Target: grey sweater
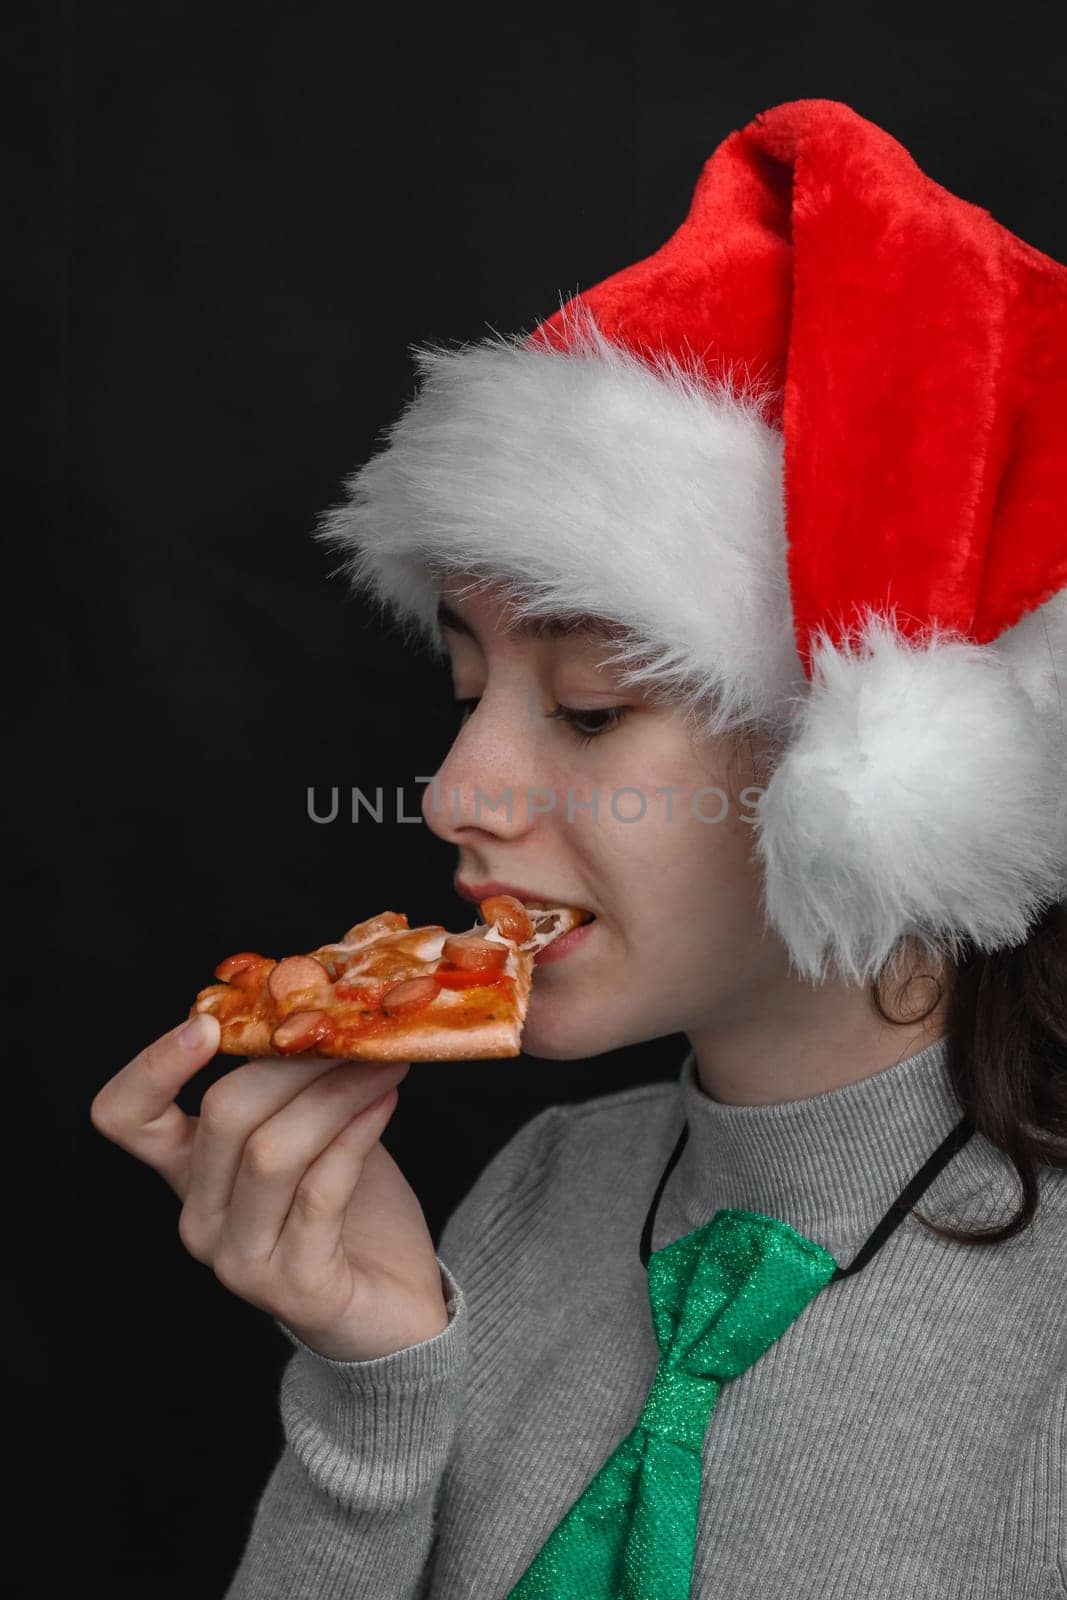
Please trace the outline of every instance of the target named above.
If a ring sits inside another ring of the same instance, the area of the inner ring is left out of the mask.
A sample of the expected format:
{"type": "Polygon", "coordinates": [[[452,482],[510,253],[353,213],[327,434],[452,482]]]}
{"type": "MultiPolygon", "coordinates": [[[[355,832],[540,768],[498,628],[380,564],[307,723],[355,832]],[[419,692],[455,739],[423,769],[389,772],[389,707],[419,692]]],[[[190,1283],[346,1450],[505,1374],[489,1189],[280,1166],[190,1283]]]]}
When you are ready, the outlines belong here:
{"type": "MultiPolygon", "coordinates": [[[[437,1249],[451,1322],[439,1336],[377,1360],[339,1364],[314,1354],[294,1336],[279,1399],[287,1443],[260,1500],[229,1600],[501,1600],[640,1413],[659,1357],[638,1248],[642,1222],[685,1115],[691,1135],[660,1203],[652,1244],[657,1250],[731,1205],[775,1215],[823,1245],[845,1267],[905,1184],[960,1118],[939,1042],[869,1078],[817,1096],[773,1105],[727,1106],[704,1093],[690,1052],[675,1083],[650,1085],[540,1112],[493,1158],[446,1224],[437,1249]]],[[[861,1272],[823,1290],[754,1366],[724,1386],[704,1437],[702,1497],[691,1596],[716,1600],[1065,1600],[1067,1579],[1067,1173],[1043,1168],[1038,1218],[1022,1236],[991,1247],[939,1241],[908,1216],[861,1272]]],[[[977,1132],[927,1189],[918,1209],[935,1220],[988,1223],[1004,1218],[1019,1189],[1008,1161],[977,1132]]]]}

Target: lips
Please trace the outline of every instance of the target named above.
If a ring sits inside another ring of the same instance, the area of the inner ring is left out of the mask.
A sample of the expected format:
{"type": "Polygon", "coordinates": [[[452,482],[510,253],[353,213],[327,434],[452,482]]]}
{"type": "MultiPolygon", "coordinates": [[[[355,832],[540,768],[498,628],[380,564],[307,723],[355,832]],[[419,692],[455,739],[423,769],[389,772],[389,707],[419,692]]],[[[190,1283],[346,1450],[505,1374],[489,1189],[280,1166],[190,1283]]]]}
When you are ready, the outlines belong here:
{"type": "Polygon", "coordinates": [[[565,958],[571,951],[592,937],[595,927],[596,918],[579,925],[546,945],[534,954],[534,964],[538,966],[565,958]]]}
{"type": "Polygon", "coordinates": [[[457,878],[453,880],[455,890],[462,898],[476,904],[493,895],[511,895],[532,909],[552,909],[563,906],[571,906],[582,912],[581,926],[595,919],[595,914],[586,908],[578,906],[576,902],[565,896],[547,896],[541,892],[496,880],[491,880],[481,884],[468,884],[457,878]]]}

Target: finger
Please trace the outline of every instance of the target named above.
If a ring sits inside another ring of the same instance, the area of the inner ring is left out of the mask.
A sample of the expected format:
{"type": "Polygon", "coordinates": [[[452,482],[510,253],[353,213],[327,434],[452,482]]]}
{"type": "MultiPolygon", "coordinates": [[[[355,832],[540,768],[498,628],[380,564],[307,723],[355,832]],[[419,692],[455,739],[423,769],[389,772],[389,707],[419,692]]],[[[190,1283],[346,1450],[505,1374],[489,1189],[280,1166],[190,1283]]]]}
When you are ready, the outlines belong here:
{"type": "Polygon", "coordinates": [[[103,1086],[90,1106],[90,1117],[98,1132],[159,1172],[180,1194],[184,1191],[191,1151],[195,1140],[197,1118],[187,1116],[174,1102],[179,1089],[216,1054],[220,1036],[218,1020],[208,1014],[199,1014],[172,1029],[146,1047],[103,1086]]]}
{"type": "MultiPolygon", "coordinates": [[[[333,1073],[352,1075],[352,1065],[330,1058],[259,1057],[240,1065],[208,1089],[201,1101],[198,1135],[192,1151],[189,1170],[186,1223],[195,1228],[202,1247],[207,1247],[225,1217],[248,1140],[258,1129],[304,1093],[317,1080],[333,1073]]],[[[368,1064],[360,1063],[365,1074],[368,1064]]]]}
{"type": "Polygon", "coordinates": [[[275,1262],[283,1256],[293,1277],[307,1284],[323,1278],[339,1255],[352,1196],[362,1179],[366,1162],[380,1139],[398,1103],[398,1094],[393,1089],[347,1123],[308,1169],[296,1189],[274,1251],[275,1262]]]}
{"type": "Polygon", "coordinates": [[[345,1126],[406,1075],[409,1063],[361,1063],[362,1072],[338,1071],[317,1081],[293,1102],[261,1126],[249,1140],[234,1183],[217,1247],[243,1262],[266,1261],[272,1254],[294,1199],[294,1194],[310,1166],[345,1126]]]}

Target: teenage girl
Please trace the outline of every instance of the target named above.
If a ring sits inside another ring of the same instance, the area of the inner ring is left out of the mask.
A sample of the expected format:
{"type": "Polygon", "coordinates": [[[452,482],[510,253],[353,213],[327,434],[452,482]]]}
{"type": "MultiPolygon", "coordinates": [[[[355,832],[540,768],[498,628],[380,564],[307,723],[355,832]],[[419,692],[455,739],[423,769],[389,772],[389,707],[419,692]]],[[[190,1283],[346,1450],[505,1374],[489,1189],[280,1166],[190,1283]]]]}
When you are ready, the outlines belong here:
{"type": "MultiPolygon", "coordinates": [[[[593,338],[580,359],[495,344],[426,360],[423,405],[351,488],[346,532],[357,576],[427,623],[429,606],[449,668],[461,723],[422,810],[455,855],[457,890],[473,902],[499,891],[586,907],[595,916],[537,962],[523,1051],[549,1060],[580,1058],[682,1032],[689,1043],[676,1080],[541,1112],[491,1160],[434,1247],[417,1196],[381,1141],[408,1066],[271,1058],[237,1066],[205,1093],[198,1119],[174,1098],[217,1050],[217,1023],[201,1015],[158,1038],[105,1085],[92,1105],[93,1125],[157,1170],[182,1200],[179,1232],[224,1286],[273,1316],[295,1347],[282,1379],[285,1440],[227,1597],[1060,1600],[1067,1595],[1067,957],[1061,713],[1037,661],[1067,670],[1062,582],[1038,615],[1045,657],[1005,622],[1001,652],[959,633],[913,654],[903,639],[868,631],[862,656],[824,654],[820,696],[775,673],[788,594],[783,544],[761,566],[770,413],[749,400],[722,411],[719,391],[686,387],[677,368],[648,377],[593,338]],[[748,1363],[707,1340],[747,1314],[748,1363]],[[610,472],[581,431],[617,432],[610,472]],[[997,782],[1005,812],[988,825],[977,788],[997,782]],[[827,1269],[783,1315],[799,1274],[827,1269]],[[709,547],[696,567],[688,507],[709,547]]],[[[778,182],[798,124],[865,192],[899,146],[835,102],[796,102],[767,114],[720,149],[760,191],[762,224],[793,204],[799,254],[802,169],[778,182]]],[[[597,309],[648,308],[647,280],[616,281],[597,309]]],[[[793,495],[792,611],[799,627],[804,515],[793,495]]]]}

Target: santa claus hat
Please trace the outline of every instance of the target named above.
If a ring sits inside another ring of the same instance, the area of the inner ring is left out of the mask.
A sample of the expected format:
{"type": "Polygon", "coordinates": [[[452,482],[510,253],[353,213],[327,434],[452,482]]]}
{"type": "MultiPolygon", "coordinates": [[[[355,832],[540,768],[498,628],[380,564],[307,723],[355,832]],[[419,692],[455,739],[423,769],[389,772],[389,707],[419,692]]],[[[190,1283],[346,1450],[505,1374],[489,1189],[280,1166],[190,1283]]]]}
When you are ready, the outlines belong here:
{"type": "Polygon", "coordinates": [[[818,983],[833,968],[857,983],[876,977],[910,934],[937,954],[1016,945],[1067,884],[1067,270],[928,178],[894,138],[838,101],[809,99],[778,105],[727,136],[704,165],[686,219],[661,249],[576,296],[528,335],[491,337],[456,350],[412,347],[421,383],[375,457],[344,479],[345,500],[321,517],[317,537],[341,552],[352,582],[441,652],[435,601],[446,576],[472,570],[515,585],[514,615],[595,613],[618,621],[630,636],[604,652],[639,686],[679,698],[712,734],[747,724],[774,732],[781,752],[755,817],[767,912],[799,972],[818,983]]]}

